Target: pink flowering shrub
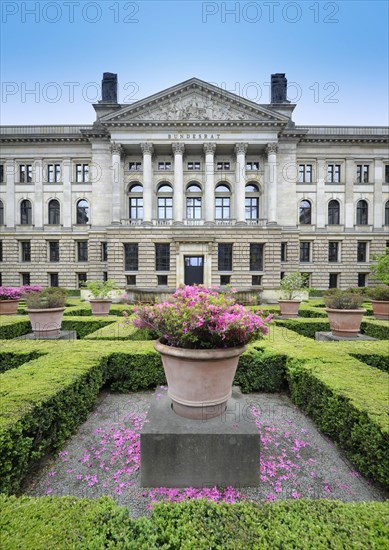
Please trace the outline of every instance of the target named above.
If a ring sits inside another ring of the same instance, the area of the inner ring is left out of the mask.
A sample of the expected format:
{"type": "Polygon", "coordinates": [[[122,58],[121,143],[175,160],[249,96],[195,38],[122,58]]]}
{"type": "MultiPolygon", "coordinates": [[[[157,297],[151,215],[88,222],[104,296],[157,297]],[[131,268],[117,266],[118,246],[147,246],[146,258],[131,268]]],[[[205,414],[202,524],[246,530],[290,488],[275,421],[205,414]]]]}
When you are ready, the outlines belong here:
{"type": "Polygon", "coordinates": [[[38,285],[26,285],[19,287],[10,287],[0,286],[0,300],[19,300],[27,294],[41,291],[43,288],[38,285]]]}
{"type": "Polygon", "coordinates": [[[237,304],[230,292],[222,293],[200,286],[185,286],[174,293],[172,300],[150,306],[142,306],[134,308],[133,325],[140,329],[147,329],[157,334],[165,344],[175,347],[191,349],[208,349],[227,348],[244,345],[268,333],[268,324],[271,320],[271,315],[265,318],[246,309],[241,305],[237,304]]]}

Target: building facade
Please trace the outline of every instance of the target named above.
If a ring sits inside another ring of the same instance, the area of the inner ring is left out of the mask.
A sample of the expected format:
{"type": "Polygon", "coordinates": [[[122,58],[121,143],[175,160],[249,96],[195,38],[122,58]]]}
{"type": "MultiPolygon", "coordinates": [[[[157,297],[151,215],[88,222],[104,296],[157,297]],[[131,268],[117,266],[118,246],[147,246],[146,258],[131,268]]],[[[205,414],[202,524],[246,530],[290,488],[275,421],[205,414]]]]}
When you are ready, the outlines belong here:
{"type": "Polygon", "coordinates": [[[102,101],[95,105],[96,122],[88,126],[4,126],[0,128],[0,269],[2,285],[36,284],[77,288],[87,279],[114,279],[121,289],[162,291],[186,283],[226,285],[270,295],[285,274],[295,271],[308,274],[309,285],[320,289],[367,285],[373,256],[384,252],[389,240],[389,128],[380,127],[297,126],[291,117],[295,107],[286,100],[286,75],[272,75],[271,104],[260,105],[195,78],[130,105],[117,104],[117,76],[105,72],[102,87],[102,101]]]}

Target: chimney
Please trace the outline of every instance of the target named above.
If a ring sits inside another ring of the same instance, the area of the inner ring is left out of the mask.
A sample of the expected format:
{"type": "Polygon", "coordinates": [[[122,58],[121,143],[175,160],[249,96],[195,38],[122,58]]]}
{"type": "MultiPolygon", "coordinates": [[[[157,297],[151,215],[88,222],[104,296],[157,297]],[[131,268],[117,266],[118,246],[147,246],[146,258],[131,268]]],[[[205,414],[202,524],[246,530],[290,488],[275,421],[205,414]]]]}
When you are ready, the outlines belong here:
{"type": "Polygon", "coordinates": [[[291,103],[287,99],[287,80],[284,73],[277,73],[271,75],[271,104],[286,103],[291,103]]]}
{"type": "Polygon", "coordinates": [[[106,72],[108,73],[103,73],[102,88],[102,99],[98,103],[106,103],[117,104],[117,74],[106,72]]]}

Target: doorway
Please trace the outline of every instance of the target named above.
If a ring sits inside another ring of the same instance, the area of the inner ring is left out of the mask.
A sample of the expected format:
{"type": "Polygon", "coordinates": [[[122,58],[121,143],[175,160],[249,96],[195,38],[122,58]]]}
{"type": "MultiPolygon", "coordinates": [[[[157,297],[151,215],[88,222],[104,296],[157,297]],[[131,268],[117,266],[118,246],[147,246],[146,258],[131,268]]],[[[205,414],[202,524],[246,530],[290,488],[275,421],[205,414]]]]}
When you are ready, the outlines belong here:
{"type": "Polygon", "coordinates": [[[184,281],[185,285],[204,284],[204,256],[184,256],[184,281]]]}

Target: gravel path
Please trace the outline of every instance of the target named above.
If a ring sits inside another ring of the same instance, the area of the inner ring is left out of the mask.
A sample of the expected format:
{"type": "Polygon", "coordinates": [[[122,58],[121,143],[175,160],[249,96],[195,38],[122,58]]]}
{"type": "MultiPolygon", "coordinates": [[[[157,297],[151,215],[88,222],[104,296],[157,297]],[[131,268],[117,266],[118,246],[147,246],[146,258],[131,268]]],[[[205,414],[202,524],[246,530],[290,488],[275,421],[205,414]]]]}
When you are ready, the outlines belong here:
{"type": "Polygon", "coordinates": [[[255,410],[256,423],[261,435],[260,463],[258,469],[261,480],[259,487],[236,489],[204,489],[196,491],[192,489],[148,489],[139,487],[139,434],[151,400],[160,398],[165,389],[163,387],[155,392],[141,392],[130,394],[118,394],[102,393],[94,411],[58,455],[45,460],[29,482],[26,494],[35,496],[50,495],[71,495],[79,497],[96,498],[104,495],[111,496],[121,505],[129,506],[133,517],[150,514],[151,502],[164,499],[181,500],[187,496],[194,498],[200,496],[231,502],[244,498],[260,501],[290,498],[330,498],[344,501],[385,500],[388,495],[358,474],[349,462],[330,440],[319,433],[312,421],[296,408],[287,396],[282,394],[250,394],[250,401],[255,410]]]}

